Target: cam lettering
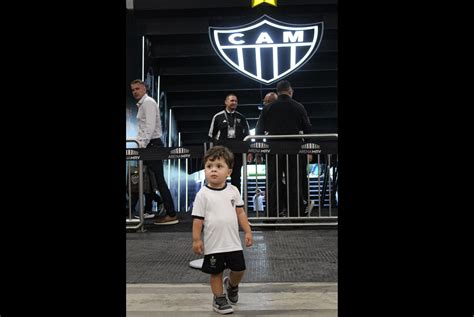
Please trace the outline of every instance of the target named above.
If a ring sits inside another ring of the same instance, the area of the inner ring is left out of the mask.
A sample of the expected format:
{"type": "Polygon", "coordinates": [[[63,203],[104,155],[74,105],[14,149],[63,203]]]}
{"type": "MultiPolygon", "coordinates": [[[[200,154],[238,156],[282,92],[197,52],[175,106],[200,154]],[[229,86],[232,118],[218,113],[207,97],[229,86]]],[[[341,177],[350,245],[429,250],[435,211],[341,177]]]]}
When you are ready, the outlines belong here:
{"type": "MultiPolygon", "coordinates": [[[[282,37],[282,43],[290,43],[303,42],[304,36],[304,31],[295,31],[293,34],[290,30],[283,33],[282,37]]],[[[256,44],[260,44],[264,43],[273,44],[274,42],[271,36],[266,32],[261,32],[255,43],[256,44]]],[[[239,45],[247,43],[243,39],[239,40],[236,40],[237,37],[241,38],[245,36],[244,34],[240,33],[235,33],[228,36],[228,41],[233,44],[239,45]]]]}

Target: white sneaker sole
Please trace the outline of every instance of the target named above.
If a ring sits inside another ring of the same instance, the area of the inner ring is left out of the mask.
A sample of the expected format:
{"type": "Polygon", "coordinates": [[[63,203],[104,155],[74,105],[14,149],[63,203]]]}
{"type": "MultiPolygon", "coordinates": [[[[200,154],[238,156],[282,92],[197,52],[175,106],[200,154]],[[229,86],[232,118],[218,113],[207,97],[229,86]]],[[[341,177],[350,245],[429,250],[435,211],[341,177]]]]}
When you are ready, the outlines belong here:
{"type": "Polygon", "coordinates": [[[234,312],[233,308],[231,308],[223,310],[219,310],[218,308],[214,307],[213,306],[213,310],[221,314],[229,314],[234,312]]]}
{"type": "MultiPolygon", "coordinates": [[[[155,215],[151,215],[147,216],[144,215],[144,219],[151,219],[155,218],[155,215]]],[[[137,215],[135,215],[134,218],[138,219],[141,218],[137,215]]]]}
{"type": "Polygon", "coordinates": [[[153,224],[158,225],[171,225],[179,223],[179,220],[175,220],[171,221],[162,223],[156,223],[156,222],[153,224]]]}

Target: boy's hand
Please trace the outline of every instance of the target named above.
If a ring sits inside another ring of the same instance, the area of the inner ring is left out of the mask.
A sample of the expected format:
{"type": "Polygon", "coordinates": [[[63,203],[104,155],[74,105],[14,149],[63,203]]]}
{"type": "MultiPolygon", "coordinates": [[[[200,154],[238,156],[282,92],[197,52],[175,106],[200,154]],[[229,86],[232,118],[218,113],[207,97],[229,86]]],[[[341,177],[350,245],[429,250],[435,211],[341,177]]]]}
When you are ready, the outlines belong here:
{"type": "Polygon", "coordinates": [[[192,249],[195,254],[199,255],[203,254],[203,244],[202,240],[196,240],[198,241],[193,241],[192,249]]]}
{"type": "Polygon", "coordinates": [[[251,232],[247,233],[245,233],[245,241],[246,247],[249,247],[253,245],[253,237],[251,232]]]}

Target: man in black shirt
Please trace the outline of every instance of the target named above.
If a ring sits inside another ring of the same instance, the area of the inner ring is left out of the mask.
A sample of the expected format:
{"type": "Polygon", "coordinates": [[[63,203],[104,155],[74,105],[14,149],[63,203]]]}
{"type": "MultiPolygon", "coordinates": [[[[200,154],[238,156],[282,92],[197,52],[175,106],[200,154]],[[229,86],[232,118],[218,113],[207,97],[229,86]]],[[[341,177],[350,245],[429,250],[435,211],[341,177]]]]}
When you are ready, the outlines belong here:
{"type": "MultiPolygon", "coordinates": [[[[303,105],[292,99],[293,91],[291,85],[286,79],[277,83],[277,89],[278,99],[267,106],[263,109],[256,128],[256,134],[260,135],[264,134],[273,135],[306,134],[311,133],[311,124],[307,113],[303,105]]],[[[280,154],[278,157],[278,170],[276,175],[276,161],[275,156],[270,155],[268,161],[268,169],[267,173],[269,189],[267,199],[270,216],[276,216],[277,207],[276,204],[276,179],[282,178],[282,173],[286,174],[286,155],[280,154]]],[[[290,208],[289,216],[297,216],[298,212],[297,208],[298,204],[297,193],[297,178],[296,159],[296,155],[289,155],[289,168],[288,175],[285,175],[285,183],[289,182],[290,208]]],[[[287,208],[286,195],[286,190],[279,187],[279,213],[287,208]]],[[[302,195],[300,195],[300,211],[304,210],[302,195]]],[[[300,169],[305,168],[300,165],[300,169]]],[[[284,141],[289,143],[289,140],[284,141]]]]}
{"type": "MultiPolygon", "coordinates": [[[[214,145],[219,144],[220,141],[237,140],[242,141],[249,133],[249,126],[245,117],[240,113],[236,111],[238,104],[238,100],[235,94],[230,94],[226,96],[224,103],[225,105],[225,109],[215,114],[210,125],[209,136],[213,140],[214,145]]],[[[232,167],[231,184],[237,187],[240,192],[241,177],[242,157],[242,153],[234,153],[234,166],[232,167]]],[[[249,163],[253,160],[253,156],[249,153],[248,158],[249,163]]]]}

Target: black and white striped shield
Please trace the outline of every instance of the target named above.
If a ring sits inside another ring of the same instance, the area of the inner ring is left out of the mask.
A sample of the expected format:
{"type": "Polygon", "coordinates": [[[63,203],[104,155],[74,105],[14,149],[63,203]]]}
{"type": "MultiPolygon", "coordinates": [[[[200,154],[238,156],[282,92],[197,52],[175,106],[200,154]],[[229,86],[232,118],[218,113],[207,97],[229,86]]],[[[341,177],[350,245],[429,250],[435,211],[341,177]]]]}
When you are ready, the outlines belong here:
{"type": "Polygon", "coordinates": [[[285,23],[265,15],[248,24],[235,27],[209,27],[210,40],[215,51],[230,67],[256,81],[269,85],[287,76],[305,64],[316,52],[321,42],[323,31],[323,22],[300,25],[285,23]]]}

